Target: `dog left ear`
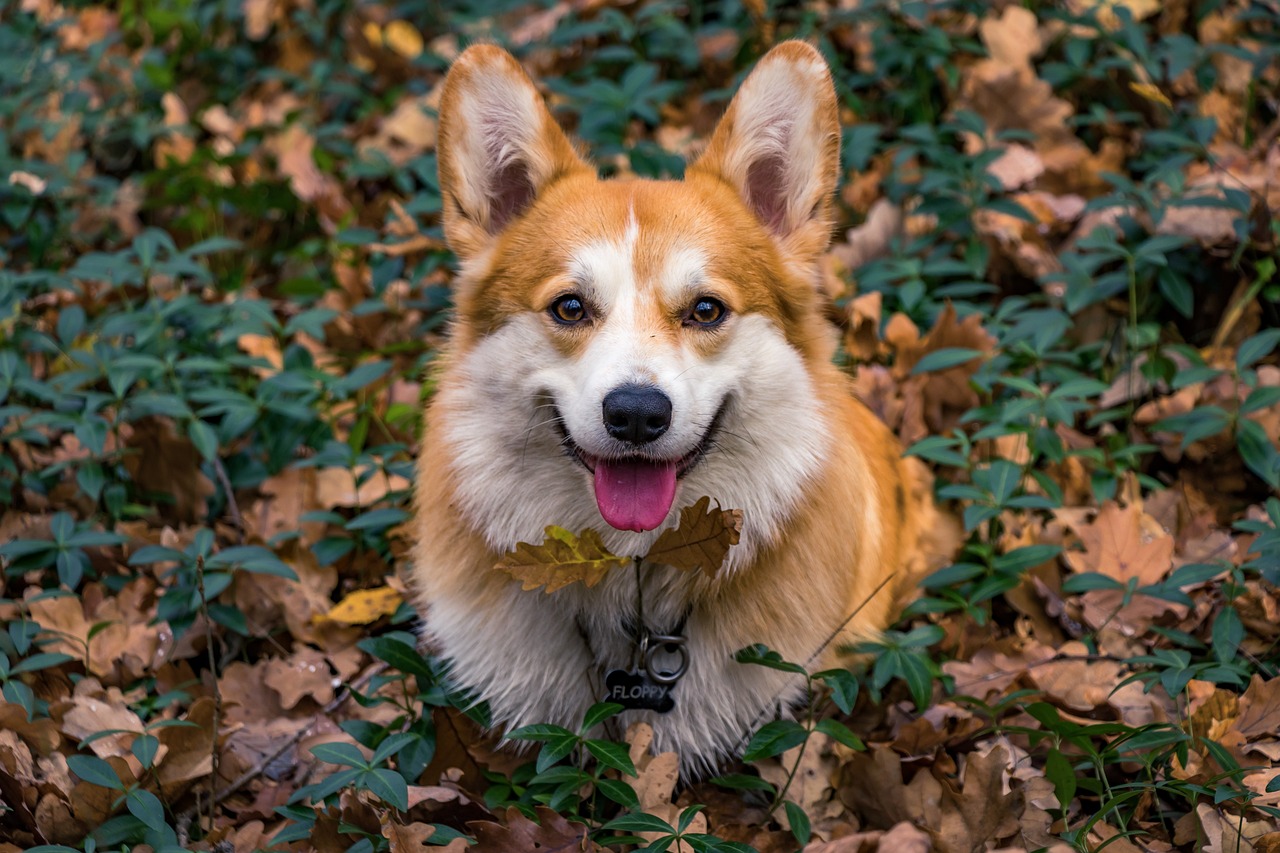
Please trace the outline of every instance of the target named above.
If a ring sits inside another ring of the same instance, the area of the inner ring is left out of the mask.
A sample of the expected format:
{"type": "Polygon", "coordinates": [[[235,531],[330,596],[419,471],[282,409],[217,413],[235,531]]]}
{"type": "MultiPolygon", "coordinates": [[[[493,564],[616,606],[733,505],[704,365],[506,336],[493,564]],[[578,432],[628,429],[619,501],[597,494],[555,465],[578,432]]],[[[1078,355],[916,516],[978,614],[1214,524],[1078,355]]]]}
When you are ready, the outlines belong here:
{"type": "Polygon", "coordinates": [[[832,217],[832,195],[838,180],[840,140],[835,90],[827,64],[819,52],[807,43],[791,40],[777,46],[763,57],[742,85],[716,129],[703,155],[688,168],[691,175],[700,172],[716,175],[731,184],[755,215],[789,252],[805,257],[823,251],[829,240],[832,217]]]}

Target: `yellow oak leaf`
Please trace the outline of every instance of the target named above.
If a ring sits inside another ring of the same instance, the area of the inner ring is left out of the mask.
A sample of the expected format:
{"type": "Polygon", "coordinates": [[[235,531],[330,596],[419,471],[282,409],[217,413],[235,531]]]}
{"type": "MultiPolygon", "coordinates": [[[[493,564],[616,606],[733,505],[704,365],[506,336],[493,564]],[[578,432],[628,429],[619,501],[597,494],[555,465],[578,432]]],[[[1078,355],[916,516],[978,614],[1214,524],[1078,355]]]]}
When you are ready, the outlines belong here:
{"type": "Polygon", "coordinates": [[[384,616],[388,616],[394,613],[403,601],[403,597],[399,591],[388,586],[378,588],[354,591],[346,596],[326,613],[313,617],[313,621],[333,621],[353,625],[369,624],[384,616]]]}
{"type": "Polygon", "coordinates": [[[521,581],[525,591],[543,587],[546,593],[551,593],[580,580],[586,587],[594,587],[612,569],[627,565],[631,559],[611,554],[605,547],[599,533],[590,529],[585,530],[578,536],[559,526],[548,526],[546,530],[546,540],[540,545],[520,542],[496,564],[495,568],[521,581]]]}
{"type": "Polygon", "coordinates": [[[676,528],[663,531],[645,557],[646,561],[662,564],[686,571],[700,569],[709,577],[714,577],[721,567],[730,548],[739,542],[743,517],[741,510],[733,509],[710,508],[711,499],[705,495],[694,504],[682,509],[679,523],[676,528]]]}

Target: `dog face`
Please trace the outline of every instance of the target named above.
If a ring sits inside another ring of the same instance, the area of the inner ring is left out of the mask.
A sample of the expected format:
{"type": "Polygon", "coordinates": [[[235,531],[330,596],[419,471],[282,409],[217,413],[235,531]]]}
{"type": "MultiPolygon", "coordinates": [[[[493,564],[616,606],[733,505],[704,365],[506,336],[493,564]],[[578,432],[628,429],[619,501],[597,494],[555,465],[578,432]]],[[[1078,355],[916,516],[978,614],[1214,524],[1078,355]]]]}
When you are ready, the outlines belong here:
{"type": "Polygon", "coordinates": [[[472,47],[450,71],[441,102],[439,154],[446,236],[461,260],[454,336],[428,429],[441,429],[451,449],[453,490],[465,515],[497,550],[540,539],[545,525],[600,529],[616,553],[641,553],[657,529],[677,518],[677,509],[705,494],[746,513],[742,557],[769,538],[821,464],[827,444],[821,393],[809,368],[831,356],[831,333],[820,312],[817,261],[827,242],[831,195],[837,175],[838,133],[834,93],[826,66],[813,48],[792,41],[769,52],[743,85],[701,157],[682,181],[601,181],[575,151],[514,59],[494,46],[472,47]]]}

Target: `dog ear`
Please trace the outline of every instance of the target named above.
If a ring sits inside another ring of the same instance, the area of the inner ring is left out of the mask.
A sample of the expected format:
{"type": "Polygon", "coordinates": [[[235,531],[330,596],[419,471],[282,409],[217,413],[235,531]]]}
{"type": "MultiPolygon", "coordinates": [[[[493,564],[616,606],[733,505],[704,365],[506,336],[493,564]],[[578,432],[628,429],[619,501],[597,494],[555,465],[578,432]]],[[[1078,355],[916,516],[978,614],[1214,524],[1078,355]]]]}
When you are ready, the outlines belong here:
{"type": "Polygon", "coordinates": [[[815,48],[801,41],[787,41],[774,48],[761,59],[737,92],[701,157],[688,168],[691,174],[701,172],[716,175],[733,186],[747,205],[786,250],[805,255],[819,253],[828,243],[832,217],[832,196],[838,179],[840,138],[835,90],[827,64],[815,48]]]}
{"type": "Polygon", "coordinates": [[[465,260],[481,252],[505,227],[527,210],[537,195],[558,178],[573,171],[589,169],[555,121],[529,77],[510,53],[494,45],[482,44],[470,47],[455,60],[444,83],[439,112],[439,175],[445,236],[459,258],[465,260]]]}

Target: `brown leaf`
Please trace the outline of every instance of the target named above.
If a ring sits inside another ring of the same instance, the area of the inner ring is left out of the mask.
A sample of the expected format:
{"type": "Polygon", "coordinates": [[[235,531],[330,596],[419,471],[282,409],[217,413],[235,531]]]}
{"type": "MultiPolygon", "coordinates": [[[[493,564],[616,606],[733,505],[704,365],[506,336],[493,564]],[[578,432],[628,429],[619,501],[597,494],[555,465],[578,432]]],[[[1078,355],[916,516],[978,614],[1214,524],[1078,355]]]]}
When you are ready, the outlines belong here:
{"type": "Polygon", "coordinates": [[[612,569],[624,566],[631,561],[627,558],[615,556],[606,549],[599,534],[591,529],[584,530],[579,537],[562,528],[554,525],[546,528],[546,539],[542,545],[520,543],[496,564],[495,568],[521,581],[525,591],[545,587],[545,593],[551,593],[580,580],[586,587],[593,587],[612,569]]]}
{"type": "Polygon", "coordinates": [[[322,706],[332,700],[334,693],[333,677],[328,664],[320,652],[304,646],[288,659],[273,659],[266,663],[263,681],[280,695],[282,707],[287,710],[294,708],[304,697],[311,697],[322,706]]]}
{"type": "MultiPolygon", "coordinates": [[[[1078,711],[1091,711],[1106,702],[1110,694],[1125,672],[1123,665],[1109,661],[1091,661],[1082,659],[1058,661],[1037,666],[1030,670],[1030,677],[1037,687],[1066,707],[1078,711]]],[[[1064,656],[1081,657],[1087,655],[1089,649],[1082,643],[1073,641],[1064,645],[1058,652],[1064,656]]]]}
{"type": "Polygon", "coordinates": [[[172,420],[161,417],[149,417],[133,423],[126,442],[131,453],[124,458],[124,465],[129,471],[136,486],[145,492],[172,496],[173,502],[169,510],[181,521],[194,521],[204,518],[207,511],[206,499],[214,494],[216,490],[213,484],[202,472],[200,454],[185,434],[179,432],[172,420]]]}
{"type": "Polygon", "coordinates": [[[1240,713],[1235,725],[1236,730],[1247,739],[1280,733],[1280,678],[1275,678],[1265,681],[1255,673],[1248,687],[1240,698],[1240,713]]]}
{"type": "MultiPolygon", "coordinates": [[[[635,780],[630,783],[639,800],[641,811],[656,816],[674,826],[682,810],[672,799],[678,781],[680,761],[676,752],[663,752],[655,755],[650,754],[654,733],[652,727],[648,723],[638,722],[628,728],[625,738],[629,746],[629,755],[638,772],[635,780]]],[[[698,812],[689,827],[689,831],[698,833],[707,831],[706,815],[698,812]]],[[[638,833],[651,842],[661,836],[655,833],[638,833]]],[[[691,849],[682,843],[676,853],[685,853],[691,849]]]]}
{"type": "Polygon", "coordinates": [[[601,849],[587,837],[587,826],[571,822],[545,806],[537,806],[538,823],[534,823],[513,806],[507,810],[503,823],[475,821],[468,824],[476,838],[476,844],[468,848],[473,853],[527,853],[534,850],[550,853],[576,851],[590,852],[601,849]]]}
{"type": "Polygon", "coordinates": [[[175,800],[195,781],[205,778],[213,772],[213,760],[211,752],[215,713],[215,700],[209,697],[201,697],[194,702],[183,718],[186,725],[165,727],[158,730],[158,736],[165,754],[156,771],[162,794],[171,802],[175,800]]]}
{"type": "Polygon", "coordinates": [[[1137,504],[1122,509],[1116,502],[1108,500],[1090,523],[1072,525],[1084,546],[1084,552],[1067,552],[1066,561],[1075,572],[1097,572],[1124,583],[1135,578],[1140,584],[1152,584],[1161,581],[1171,568],[1174,542],[1137,504]]]}
{"type": "Polygon", "coordinates": [[[426,847],[426,842],[435,831],[435,827],[431,824],[418,822],[405,825],[394,822],[388,814],[382,814],[381,819],[381,833],[388,841],[390,853],[417,853],[426,847]]]}
{"type": "MultiPolygon", "coordinates": [[[[1091,522],[1083,523],[1061,516],[1075,531],[1084,546],[1084,551],[1068,551],[1065,560],[1075,572],[1097,572],[1126,585],[1131,579],[1142,585],[1157,584],[1171,571],[1175,540],[1135,503],[1122,509],[1117,503],[1108,501],[1091,522]]],[[[1096,628],[1108,623],[1131,637],[1144,630],[1165,612],[1183,613],[1186,607],[1145,595],[1134,595],[1127,604],[1123,604],[1124,591],[1117,589],[1090,590],[1083,597],[1085,621],[1096,628]]]]}
{"type": "Polygon", "coordinates": [[[670,566],[685,571],[700,569],[710,578],[714,578],[721,567],[730,548],[739,542],[743,517],[741,510],[710,509],[711,497],[703,496],[693,505],[682,509],[679,523],[676,528],[667,530],[660,535],[644,558],[648,561],[670,566]]]}

